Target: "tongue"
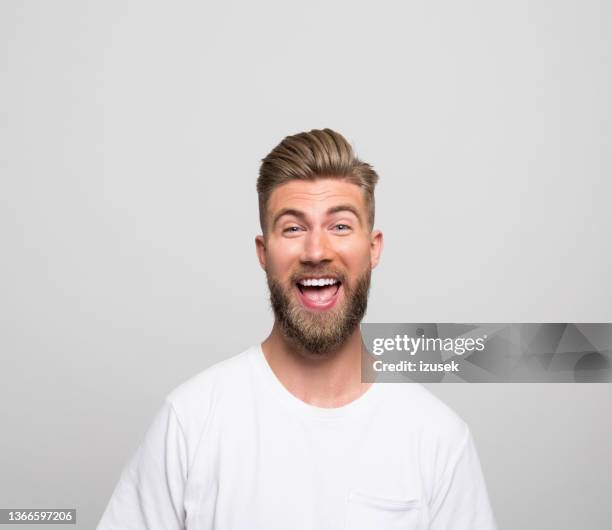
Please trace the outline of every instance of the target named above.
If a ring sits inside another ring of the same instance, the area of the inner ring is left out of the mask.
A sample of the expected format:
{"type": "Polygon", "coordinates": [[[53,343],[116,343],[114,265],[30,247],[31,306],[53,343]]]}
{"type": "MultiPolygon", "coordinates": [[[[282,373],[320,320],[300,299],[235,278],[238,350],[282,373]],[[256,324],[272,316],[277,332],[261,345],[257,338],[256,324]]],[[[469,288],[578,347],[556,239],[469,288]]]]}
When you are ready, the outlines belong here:
{"type": "Polygon", "coordinates": [[[323,303],[329,301],[336,293],[338,289],[338,285],[329,285],[331,286],[317,287],[303,287],[302,290],[305,297],[314,302],[323,303]]]}

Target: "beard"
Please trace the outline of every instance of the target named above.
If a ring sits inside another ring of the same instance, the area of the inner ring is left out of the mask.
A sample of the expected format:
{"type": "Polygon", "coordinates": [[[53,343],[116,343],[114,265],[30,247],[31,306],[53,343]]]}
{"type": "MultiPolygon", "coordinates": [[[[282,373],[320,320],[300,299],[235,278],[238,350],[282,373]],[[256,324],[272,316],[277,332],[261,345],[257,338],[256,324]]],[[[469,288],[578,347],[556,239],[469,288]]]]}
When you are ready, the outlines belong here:
{"type": "Polygon", "coordinates": [[[270,293],[270,302],[277,322],[283,335],[293,344],[311,354],[322,356],[335,351],[343,345],[361,321],[366,311],[371,275],[371,267],[355,281],[353,286],[349,286],[345,276],[339,275],[343,292],[343,298],[340,304],[326,311],[318,312],[308,310],[297,300],[291,290],[296,288],[296,281],[291,281],[289,289],[286,288],[266,271],[267,281],[270,293]]]}

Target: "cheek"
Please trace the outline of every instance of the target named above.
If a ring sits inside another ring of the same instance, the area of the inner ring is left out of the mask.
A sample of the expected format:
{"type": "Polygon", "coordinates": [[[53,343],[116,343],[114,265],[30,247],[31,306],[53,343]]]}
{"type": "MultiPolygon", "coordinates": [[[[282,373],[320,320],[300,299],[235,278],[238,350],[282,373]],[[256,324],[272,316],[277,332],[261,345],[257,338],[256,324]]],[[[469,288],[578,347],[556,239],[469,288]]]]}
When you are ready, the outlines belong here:
{"type": "Polygon", "coordinates": [[[347,245],[339,250],[340,255],[344,257],[345,262],[352,268],[361,269],[370,264],[371,259],[371,255],[369,247],[367,244],[362,244],[358,246],[352,245],[347,245]]]}
{"type": "Polygon", "coordinates": [[[266,257],[267,269],[276,275],[281,275],[289,272],[292,268],[293,264],[299,255],[291,245],[285,245],[282,247],[273,247],[269,249],[266,257]]]}

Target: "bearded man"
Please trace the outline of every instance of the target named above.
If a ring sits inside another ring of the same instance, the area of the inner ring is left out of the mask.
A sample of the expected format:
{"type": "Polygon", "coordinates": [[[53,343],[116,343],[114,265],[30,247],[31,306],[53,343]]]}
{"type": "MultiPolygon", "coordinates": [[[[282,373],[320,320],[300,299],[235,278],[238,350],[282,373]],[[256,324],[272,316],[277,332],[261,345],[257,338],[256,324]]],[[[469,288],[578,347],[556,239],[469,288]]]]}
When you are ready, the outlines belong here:
{"type": "Polygon", "coordinates": [[[262,234],[255,238],[257,256],[267,278],[275,320],[271,333],[262,343],[211,367],[171,391],[133,458],[126,467],[99,524],[98,530],[124,529],[273,530],[397,530],[422,529],[492,530],[496,527],[473,439],[466,424],[450,409],[419,384],[362,383],[361,360],[364,350],[359,325],[365,313],[372,270],[380,260],[384,236],[374,228],[374,190],[378,177],[372,166],[358,159],[343,135],[325,128],[288,136],[263,159],[257,184],[262,234]]]}

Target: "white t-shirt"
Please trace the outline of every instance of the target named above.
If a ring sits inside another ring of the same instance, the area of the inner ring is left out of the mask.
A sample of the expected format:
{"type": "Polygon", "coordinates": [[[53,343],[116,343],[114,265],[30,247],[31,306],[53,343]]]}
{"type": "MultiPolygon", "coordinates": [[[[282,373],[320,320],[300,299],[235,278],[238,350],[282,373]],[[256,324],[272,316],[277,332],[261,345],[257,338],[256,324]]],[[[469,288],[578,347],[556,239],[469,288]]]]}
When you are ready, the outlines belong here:
{"type": "Polygon", "coordinates": [[[474,443],[465,422],[419,383],[374,383],[359,399],[339,408],[318,408],[295,398],[277,379],[259,345],[211,367],[177,387],[167,397],[138,450],[124,470],[98,526],[98,530],[367,530],[429,529],[434,530],[492,530],[496,528],[474,443]]]}

